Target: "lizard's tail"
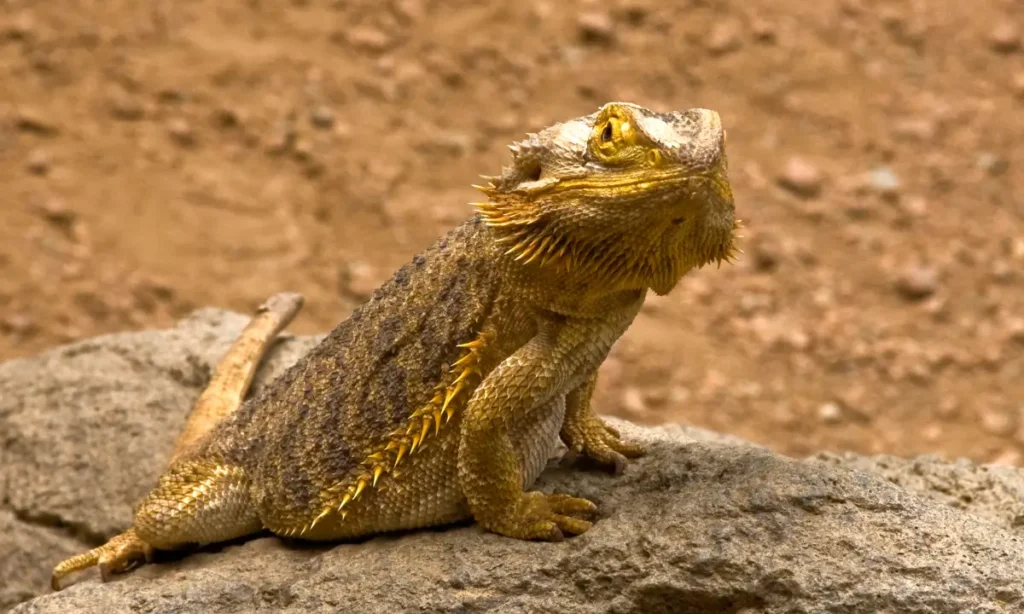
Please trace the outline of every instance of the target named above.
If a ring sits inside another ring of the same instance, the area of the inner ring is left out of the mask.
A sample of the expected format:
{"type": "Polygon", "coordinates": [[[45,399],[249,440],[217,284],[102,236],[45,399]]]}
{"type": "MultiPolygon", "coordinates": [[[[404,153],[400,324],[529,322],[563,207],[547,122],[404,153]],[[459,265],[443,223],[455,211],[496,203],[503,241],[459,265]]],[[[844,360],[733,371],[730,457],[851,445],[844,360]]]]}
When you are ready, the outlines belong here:
{"type": "MultiPolygon", "coordinates": [[[[171,463],[195,447],[215,425],[240,407],[264,354],[278,334],[295,316],[302,307],[303,297],[294,293],[278,293],[269,298],[258,310],[217,366],[210,382],[193,407],[173,450],[171,463]]],[[[105,544],[61,562],[54,568],[51,583],[54,590],[59,590],[63,578],[74,572],[98,565],[105,581],[111,573],[122,572],[151,557],[153,548],[136,535],[135,530],[131,528],[113,538],[105,544]]]]}
{"type": "Polygon", "coordinates": [[[193,449],[213,427],[240,407],[264,354],[279,333],[296,315],[303,305],[303,298],[300,294],[288,292],[276,293],[259,307],[254,318],[247,325],[217,366],[210,382],[193,407],[172,452],[171,463],[193,449]]]}

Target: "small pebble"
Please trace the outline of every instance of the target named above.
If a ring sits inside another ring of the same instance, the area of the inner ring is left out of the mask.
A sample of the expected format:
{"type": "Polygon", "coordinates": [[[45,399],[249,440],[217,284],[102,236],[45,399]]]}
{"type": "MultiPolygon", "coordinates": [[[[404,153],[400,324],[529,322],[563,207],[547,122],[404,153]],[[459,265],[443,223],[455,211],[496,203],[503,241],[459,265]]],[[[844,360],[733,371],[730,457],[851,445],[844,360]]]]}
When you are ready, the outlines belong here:
{"type": "Polygon", "coordinates": [[[937,127],[936,122],[929,118],[919,117],[915,118],[905,118],[895,123],[893,127],[893,134],[898,137],[908,140],[922,142],[928,142],[933,141],[937,133],[937,127]]]}
{"type": "Polygon", "coordinates": [[[349,44],[359,49],[377,53],[385,51],[392,46],[393,40],[391,36],[379,29],[367,26],[351,28],[346,37],[349,44]]]}
{"type": "Polygon", "coordinates": [[[990,32],[990,45],[993,50],[1000,53],[1011,53],[1021,49],[1021,33],[1017,26],[1012,22],[1008,20],[1004,20],[990,32]]]}
{"type": "Polygon", "coordinates": [[[792,157],[786,163],[782,171],[777,178],[777,182],[784,188],[799,196],[807,198],[816,196],[820,193],[822,185],[822,176],[817,167],[802,158],[792,157]]]}
{"type": "Polygon", "coordinates": [[[1008,436],[1014,433],[1017,428],[1016,420],[1009,413],[990,409],[986,409],[980,413],[982,430],[992,435],[1002,437],[1008,436]]]}
{"type": "Polygon", "coordinates": [[[735,22],[728,21],[719,21],[711,29],[705,41],[705,48],[713,55],[723,55],[739,48],[741,44],[739,29],[735,22]]]}
{"type": "Polygon", "coordinates": [[[835,403],[830,402],[820,405],[817,411],[818,416],[821,421],[826,424],[834,424],[839,422],[842,420],[843,414],[841,407],[835,403]]]}
{"type": "Polygon", "coordinates": [[[126,121],[136,121],[144,117],[144,109],[137,99],[126,95],[119,95],[113,97],[108,101],[109,111],[112,117],[119,120],[126,121]]]}
{"type": "Polygon", "coordinates": [[[21,313],[17,313],[6,316],[0,320],[0,331],[7,332],[22,336],[26,336],[36,331],[37,328],[34,319],[29,315],[21,313]]]}
{"type": "Polygon", "coordinates": [[[183,118],[177,118],[170,121],[168,125],[168,131],[173,140],[179,145],[187,147],[191,146],[195,144],[195,135],[189,123],[183,118]]]}
{"type": "Polygon", "coordinates": [[[415,23],[421,21],[426,12],[425,0],[398,0],[392,3],[393,9],[398,16],[409,23],[415,23]]]}
{"type": "Polygon", "coordinates": [[[613,44],[615,37],[614,24],[609,14],[604,12],[593,11],[584,13],[578,16],[577,21],[577,27],[580,40],[586,44],[607,46],[613,44]]]}
{"type": "Polygon", "coordinates": [[[951,420],[956,418],[960,413],[960,405],[955,398],[944,398],[938,405],[936,409],[937,416],[946,420],[951,420]]]}
{"type": "Polygon", "coordinates": [[[1005,323],[1003,327],[1003,336],[1008,342],[1019,343],[1024,343],[1024,318],[1012,318],[1005,323]]]}
{"type": "Polygon", "coordinates": [[[1024,72],[1017,72],[1011,77],[1010,86],[1012,92],[1018,99],[1024,100],[1024,72]]]}
{"type": "Polygon", "coordinates": [[[310,120],[313,126],[323,129],[329,129],[333,127],[335,119],[334,113],[328,106],[320,105],[313,109],[310,115],[310,120]]]}
{"type": "Polygon", "coordinates": [[[51,170],[51,160],[49,155],[44,150],[36,149],[29,154],[27,164],[27,169],[32,173],[38,175],[45,175],[51,170]]]}
{"type": "Polygon", "coordinates": [[[922,217],[928,212],[928,201],[923,197],[919,196],[915,196],[902,201],[900,207],[905,213],[913,217],[922,217]]]}
{"type": "Polygon", "coordinates": [[[242,124],[242,116],[238,111],[230,107],[222,107],[214,111],[213,116],[213,123],[218,127],[227,129],[237,127],[242,124]]]}
{"type": "Polygon", "coordinates": [[[58,134],[58,127],[38,110],[23,108],[18,110],[14,125],[21,131],[34,133],[43,136],[52,136],[58,134]]]}
{"type": "Polygon", "coordinates": [[[777,36],[775,27],[773,23],[763,19],[755,18],[751,25],[751,31],[755,39],[763,43],[772,43],[776,41],[777,36]]]}
{"type": "Polygon", "coordinates": [[[884,195],[893,195],[899,192],[901,184],[900,179],[892,169],[888,167],[881,167],[871,170],[868,178],[871,188],[884,195]]]}
{"type": "Polygon", "coordinates": [[[1007,283],[1013,281],[1017,273],[1017,268],[1005,260],[1001,259],[993,261],[991,269],[993,280],[999,283],[1007,283]]]}
{"type": "Polygon", "coordinates": [[[978,168],[991,175],[998,175],[1008,170],[1009,164],[1007,160],[995,154],[988,152],[984,152],[978,155],[977,164],[978,168]]]}
{"type": "Polygon", "coordinates": [[[38,205],[37,209],[42,216],[50,223],[61,228],[69,228],[73,226],[78,216],[61,198],[51,198],[38,205]]]}
{"type": "Polygon", "coordinates": [[[938,272],[934,267],[914,265],[905,268],[896,280],[896,288],[905,299],[916,301],[930,297],[937,291],[939,282],[938,272]]]}
{"type": "Polygon", "coordinates": [[[751,245],[751,253],[754,265],[757,270],[763,272],[770,272],[776,269],[781,259],[782,249],[779,243],[773,236],[764,233],[760,233],[753,238],[751,245]]]}
{"type": "Polygon", "coordinates": [[[34,34],[36,27],[36,22],[29,12],[26,10],[17,15],[15,18],[8,23],[1,26],[0,34],[3,34],[14,40],[25,40],[29,38],[34,34]]]}

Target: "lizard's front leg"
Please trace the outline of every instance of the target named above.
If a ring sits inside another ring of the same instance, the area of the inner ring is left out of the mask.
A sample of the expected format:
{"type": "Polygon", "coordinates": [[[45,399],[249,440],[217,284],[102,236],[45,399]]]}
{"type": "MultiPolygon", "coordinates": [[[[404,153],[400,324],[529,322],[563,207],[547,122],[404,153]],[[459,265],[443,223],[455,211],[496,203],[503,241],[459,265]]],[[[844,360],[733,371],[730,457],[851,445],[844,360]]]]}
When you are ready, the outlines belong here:
{"type": "Polygon", "coordinates": [[[560,437],[567,447],[576,452],[581,453],[601,464],[613,466],[616,474],[622,473],[627,458],[634,458],[644,455],[643,446],[622,441],[620,433],[594,412],[590,402],[597,382],[597,370],[582,384],[567,395],[565,417],[560,433],[560,437]]]}
{"type": "Polygon", "coordinates": [[[597,509],[591,501],[562,494],[546,495],[537,491],[523,492],[527,476],[516,442],[528,431],[536,431],[536,424],[547,422],[554,424],[549,434],[553,438],[560,426],[560,422],[548,420],[550,413],[561,410],[564,396],[578,381],[578,374],[590,372],[604,359],[611,346],[633,319],[636,310],[631,307],[605,320],[573,320],[544,323],[537,335],[495,368],[474,392],[466,409],[462,424],[458,463],[459,483],[474,518],[487,530],[515,538],[557,540],[565,533],[578,534],[588,530],[592,523],[576,516],[592,514],[597,509]]]}

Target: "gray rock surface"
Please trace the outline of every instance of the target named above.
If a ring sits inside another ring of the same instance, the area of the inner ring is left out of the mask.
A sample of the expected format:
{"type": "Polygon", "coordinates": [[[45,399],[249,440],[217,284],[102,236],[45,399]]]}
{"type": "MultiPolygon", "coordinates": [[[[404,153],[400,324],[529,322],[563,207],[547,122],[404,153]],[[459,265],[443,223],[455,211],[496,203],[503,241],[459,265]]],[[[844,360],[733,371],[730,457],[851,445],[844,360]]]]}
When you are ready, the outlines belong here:
{"type": "MultiPolygon", "coordinates": [[[[164,560],[103,585],[92,569],[59,594],[48,593],[48,571],[60,558],[91,546],[129,526],[132,505],[154,483],[190,405],[246,317],[204,309],[170,330],[108,336],[64,347],[35,358],[0,364],[0,611],[34,595],[43,595],[16,607],[15,612],[248,612],[262,609],[289,612],[542,612],[919,613],[1024,612],[1024,475],[1020,470],[925,459],[823,455],[811,460],[793,460],[729,437],[683,427],[640,428],[621,422],[623,431],[648,443],[651,452],[616,478],[569,457],[554,462],[541,480],[541,488],[581,494],[597,501],[603,516],[589,533],[555,544],[522,542],[484,533],[473,525],[379,537],[359,543],[311,546],[263,536],[164,560]]],[[[315,343],[314,338],[285,338],[276,347],[258,379],[263,385],[315,343]]]]}

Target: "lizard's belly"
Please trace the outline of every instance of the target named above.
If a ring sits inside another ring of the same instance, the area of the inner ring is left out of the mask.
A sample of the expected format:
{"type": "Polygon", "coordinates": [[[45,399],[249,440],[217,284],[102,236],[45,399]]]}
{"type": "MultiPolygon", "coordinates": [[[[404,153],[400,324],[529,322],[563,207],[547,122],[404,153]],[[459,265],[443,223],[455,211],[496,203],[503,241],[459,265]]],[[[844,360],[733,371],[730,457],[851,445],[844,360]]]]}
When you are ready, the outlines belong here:
{"type": "MultiPolygon", "coordinates": [[[[427,439],[426,444],[401,463],[396,471],[382,478],[376,488],[367,488],[364,494],[345,508],[345,514],[331,513],[300,537],[313,540],[332,540],[358,537],[383,532],[413,529],[447,524],[470,519],[472,516],[459,485],[458,456],[460,421],[458,417],[443,427],[437,437],[427,439]]],[[[560,397],[547,407],[533,412],[529,420],[517,425],[511,436],[516,448],[523,477],[522,489],[528,489],[542,472],[559,445],[558,435],[564,417],[565,405],[564,397],[560,397]]]]}

